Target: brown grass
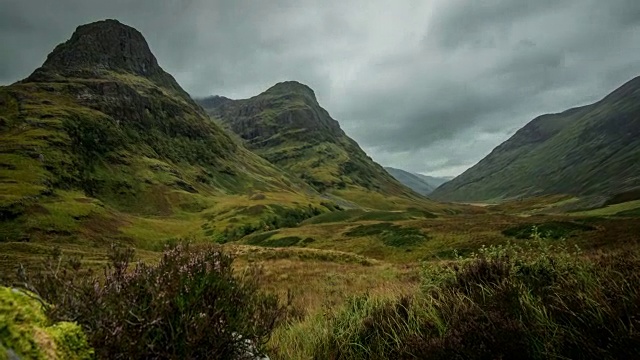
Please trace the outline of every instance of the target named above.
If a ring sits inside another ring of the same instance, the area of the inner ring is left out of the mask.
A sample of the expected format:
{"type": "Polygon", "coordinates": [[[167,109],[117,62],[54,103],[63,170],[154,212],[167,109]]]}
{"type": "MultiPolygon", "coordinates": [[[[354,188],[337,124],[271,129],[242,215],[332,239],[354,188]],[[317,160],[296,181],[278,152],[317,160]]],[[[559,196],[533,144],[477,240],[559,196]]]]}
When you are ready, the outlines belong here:
{"type": "Polygon", "coordinates": [[[290,298],[290,305],[299,317],[343,304],[349,296],[365,294],[403,294],[412,292],[417,288],[419,281],[419,264],[395,265],[343,252],[310,249],[266,248],[247,246],[226,246],[227,251],[234,255],[236,269],[241,272],[250,265],[263,268],[261,283],[264,289],[279,296],[284,301],[290,298]]]}

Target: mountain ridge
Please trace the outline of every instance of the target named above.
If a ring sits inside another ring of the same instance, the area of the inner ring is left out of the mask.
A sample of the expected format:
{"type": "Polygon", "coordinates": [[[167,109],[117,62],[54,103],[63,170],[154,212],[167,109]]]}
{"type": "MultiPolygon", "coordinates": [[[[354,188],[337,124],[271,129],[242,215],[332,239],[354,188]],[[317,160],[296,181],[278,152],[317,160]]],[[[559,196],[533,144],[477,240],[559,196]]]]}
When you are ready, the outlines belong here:
{"type": "Polygon", "coordinates": [[[563,112],[536,117],[474,166],[436,190],[432,195],[435,199],[451,201],[483,201],[549,194],[567,194],[579,196],[612,196],[617,193],[632,190],[639,186],[640,169],[637,164],[640,160],[640,144],[637,140],[640,130],[640,77],[636,77],[622,85],[595,103],[570,109],[563,112]]]}
{"type": "Polygon", "coordinates": [[[78,27],[70,39],[56,47],[41,67],[24,80],[0,89],[0,235],[1,241],[21,240],[24,235],[31,241],[77,241],[114,239],[132,242],[149,240],[149,234],[162,239],[188,229],[191,233],[223,239],[222,234],[237,234],[232,228],[245,226],[242,231],[257,228],[256,224],[245,225],[242,221],[271,220],[273,216],[293,211],[300,216],[322,211],[321,202],[325,201],[311,187],[281,171],[262,158],[252,153],[215,123],[158,64],[142,34],[133,28],[112,19],[78,27]],[[233,214],[253,204],[260,205],[249,217],[235,216],[236,225],[218,213],[233,214]],[[175,223],[176,230],[165,230],[150,217],[162,217],[168,223],[175,223]],[[205,219],[219,219],[214,224],[205,219]]]}
{"type": "Polygon", "coordinates": [[[401,184],[370,158],[353,139],[349,138],[334,118],[319,104],[312,89],[296,81],[282,81],[259,94],[247,99],[219,101],[221,97],[211,97],[197,100],[213,118],[244,140],[247,147],[272,163],[298,176],[319,191],[331,194],[353,201],[371,205],[368,201],[362,201],[366,193],[375,193],[379,197],[390,195],[412,201],[425,201],[420,195],[401,184]],[[356,196],[350,196],[349,189],[360,193],[356,196]]]}
{"type": "Polygon", "coordinates": [[[438,187],[451,179],[428,176],[392,167],[385,167],[385,170],[401,183],[419,193],[422,195],[427,196],[433,192],[438,187]]]}

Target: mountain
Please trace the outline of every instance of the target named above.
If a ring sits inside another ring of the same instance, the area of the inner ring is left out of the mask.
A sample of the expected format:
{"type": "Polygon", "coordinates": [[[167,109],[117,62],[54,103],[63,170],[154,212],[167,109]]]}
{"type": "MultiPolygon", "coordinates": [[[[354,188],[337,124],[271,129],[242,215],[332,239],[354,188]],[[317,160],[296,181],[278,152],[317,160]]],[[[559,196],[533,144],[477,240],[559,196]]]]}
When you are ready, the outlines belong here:
{"type": "Polygon", "coordinates": [[[320,106],[312,89],[293,80],[279,83],[260,94],[251,98],[242,100],[231,100],[221,97],[206,98],[198,101],[213,117],[243,140],[248,148],[282,169],[299,177],[320,192],[331,196],[335,196],[365,207],[381,208],[390,208],[417,201],[425,201],[420,196],[398,182],[368,156],[364,152],[355,141],[348,137],[327,111],[320,106]]]}
{"type": "MultiPolygon", "coordinates": [[[[158,63],[141,32],[113,20],[106,20],[78,27],[69,40],[56,47],[43,64],[26,79],[0,89],[0,241],[28,241],[63,238],[71,242],[112,237],[129,241],[137,239],[156,240],[184,233],[200,236],[205,233],[211,234],[232,222],[218,216],[224,212],[230,220],[234,214],[232,208],[242,209],[257,205],[248,214],[257,217],[272,210],[290,206],[308,210],[322,200],[314,190],[249,151],[214,122],[158,63]]],[[[244,218],[238,214],[233,221],[238,222],[244,218]]]]}
{"type": "Polygon", "coordinates": [[[434,187],[434,189],[449,181],[453,179],[455,177],[437,177],[429,176],[417,173],[413,174],[417,176],[429,184],[434,187]]]}
{"type": "Polygon", "coordinates": [[[435,199],[454,201],[497,201],[511,198],[547,194],[567,194],[579,196],[610,196],[640,188],[640,76],[623,85],[601,100],[593,104],[568,110],[562,113],[545,115],[538,117],[519,130],[509,139],[493,150],[488,156],[456,178],[435,190],[431,195],[435,199]]]}
{"type": "Polygon", "coordinates": [[[401,183],[417,192],[418,193],[425,196],[431,194],[437,187],[450,180],[451,179],[428,176],[390,167],[385,167],[385,170],[401,183]]]}

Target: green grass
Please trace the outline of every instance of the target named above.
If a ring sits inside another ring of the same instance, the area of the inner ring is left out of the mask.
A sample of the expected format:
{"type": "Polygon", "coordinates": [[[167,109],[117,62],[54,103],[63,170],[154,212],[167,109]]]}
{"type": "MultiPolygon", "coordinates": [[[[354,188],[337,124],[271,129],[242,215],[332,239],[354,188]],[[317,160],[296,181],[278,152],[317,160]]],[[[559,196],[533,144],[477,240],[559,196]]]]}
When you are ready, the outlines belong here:
{"type": "Polygon", "coordinates": [[[389,223],[376,223],[378,224],[360,225],[346,232],[345,235],[351,237],[360,237],[373,236],[380,239],[384,245],[397,248],[410,247],[422,243],[430,238],[419,229],[411,227],[405,227],[389,223]]]}
{"type": "Polygon", "coordinates": [[[610,205],[601,208],[585,211],[575,212],[571,214],[574,216],[610,216],[619,214],[625,212],[629,212],[635,210],[640,209],[640,199],[632,201],[610,205]]]}
{"type": "Polygon", "coordinates": [[[371,211],[367,212],[362,215],[355,218],[354,221],[398,221],[407,220],[415,218],[433,218],[437,217],[437,216],[429,212],[417,210],[411,210],[409,211],[399,211],[391,212],[375,211],[371,211]]]}
{"type": "Polygon", "coordinates": [[[299,237],[293,236],[289,236],[291,237],[273,238],[262,243],[263,246],[272,247],[289,247],[297,245],[302,239],[299,237]]]}
{"type": "Polygon", "coordinates": [[[409,209],[405,211],[375,211],[377,210],[368,211],[360,209],[347,209],[349,210],[337,211],[323,214],[304,221],[301,225],[320,224],[346,222],[373,221],[399,221],[426,218],[435,218],[438,216],[430,212],[417,209],[409,209]]]}
{"type": "Polygon", "coordinates": [[[304,225],[315,224],[334,223],[348,221],[354,219],[359,216],[366,212],[361,209],[347,209],[349,210],[331,212],[320,215],[304,221],[302,224],[304,225]]]}
{"type": "Polygon", "coordinates": [[[271,232],[266,232],[253,235],[250,236],[246,241],[247,244],[252,245],[260,245],[270,238],[279,233],[276,231],[269,231],[271,232]]]}

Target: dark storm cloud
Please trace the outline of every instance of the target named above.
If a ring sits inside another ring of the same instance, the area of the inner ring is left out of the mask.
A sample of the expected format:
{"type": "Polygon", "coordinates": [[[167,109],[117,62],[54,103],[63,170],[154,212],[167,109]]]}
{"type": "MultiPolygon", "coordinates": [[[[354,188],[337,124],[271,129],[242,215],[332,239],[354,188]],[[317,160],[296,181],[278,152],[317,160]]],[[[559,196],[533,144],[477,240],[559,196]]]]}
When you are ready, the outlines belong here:
{"type": "Polygon", "coordinates": [[[457,174],[476,162],[535,116],[595,101],[624,82],[640,74],[640,0],[486,0],[401,0],[395,2],[290,0],[261,1],[245,0],[109,0],[3,0],[0,4],[0,83],[9,83],[24,77],[41,64],[55,45],[69,38],[77,25],[106,18],[115,18],[142,31],[162,66],[176,77],[180,84],[194,96],[219,94],[237,98],[252,96],[281,80],[298,80],[313,87],[321,103],[378,163],[414,171],[446,175],[457,174]]]}

